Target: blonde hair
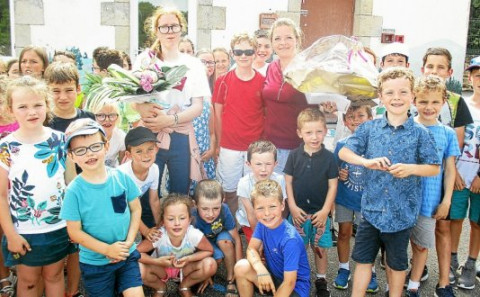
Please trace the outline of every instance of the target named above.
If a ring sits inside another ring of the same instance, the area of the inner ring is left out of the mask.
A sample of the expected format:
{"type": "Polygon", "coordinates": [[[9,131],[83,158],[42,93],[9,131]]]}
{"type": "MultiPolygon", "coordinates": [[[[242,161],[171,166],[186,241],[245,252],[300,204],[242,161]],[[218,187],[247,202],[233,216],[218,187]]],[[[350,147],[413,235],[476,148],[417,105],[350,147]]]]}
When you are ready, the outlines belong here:
{"type": "Polygon", "coordinates": [[[48,84],[64,84],[74,82],[76,87],[79,86],[79,81],[80,79],[78,70],[75,64],[71,63],[58,61],[53,63],[49,65],[45,71],[44,78],[48,84]]]}
{"type": "Polygon", "coordinates": [[[250,144],[247,150],[247,161],[250,162],[253,154],[256,153],[260,154],[265,153],[272,153],[274,157],[274,160],[277,161],[277,149],[275,145],[271,142],[267,140],[259,140],[250,144]]]}
{"type": "Polygon", "coordinates": [[[232,50],[233,50],[235,45],[238,44],[243,41],[247,41],[253,48],[255,51],[257,48],[257,43],[255,39],[250,36],[249,35],[248,33],[244,32],[240,33],[238,33],[233,35],[230,45],[232,50]]]}
{"type": "Polygon", "coordinates": [[[168,15],[170,14],[175,16],[178,20],[181,27],[181,32],[185,33],[187,29],[187,23],[185,18],[182,12],[175,8],[168,8],[160,7],[156,9],[151,17],[146,19],[144,26],[145,31],[150,33],[150,37],[155,40],[151,46],[151,50],[155,51],[160,58],[162,58],[162,52],[161,45],[159,41],[156,37],[156,33],[158,29],[158,22],[160,18],[164,15],[168,15]]]}
{"type": "Polygon", "coordinates": [[[45,99],[47,109],[46,118],[43,125],[47,125],[52,120],[53,116],[51,112],[52,108],[52,99],[47,84],[42,80],[37,79],[31,76],[24,76],[11,81],[7,86],[6,95],[6,104],[11,111],[13,105],[12,98],[13,92],[19,89],[25,89],[29,92],[31,92],[38,96],[45,99]]]}
{"type": "Polygon", "coordinates": [[[251,193],[250,196],[253,206],[254,206],[258,199],[262,197],[275,198],[282,204],[283,202],[283,196],[281,187],[279,183],[273,180],[268,179],[266,180],[260,181],[255,184],[254,188],[251,193]]]}
{"type": "Polygon", "coordinates": [[[116,127],[119,123],[121,119],[120,109],[119,108],[116,102],[113,101],[109,99],[105,99],[107,100],[102,100],[97,104],[91,107],[89,111],[90,111],[95,115],[101,111],[104,107],[111,107],[118,115],[117,119],[115,120],[114,124],[116,127]]]}
{"type": "Polygon", "coordinates": [[[440,92],[442,95],[442,97],[445,101],[447,98],[447,91],[445,83],[442,78],[436,75],[430,75],[426,76],[423,76],[417,79],[415,85],[414,91],[415,95],[416,96],[423,93],[427,93],[440,92]]]}
{"type": "Polygon", "coordinates": [[[6,100],[6,94],[7,86],[9,82],[9,80],[8,76],[4,75],[0,75],[0,110],[2,113],[0,116],[2,118],[6,121],[8,122],[12,122],[15,120],[12,115],[8,108],[6,100]]]}
{"type": "Polygon", "coordinates": [[[302,44],[304,35],[300,27],[295,24],[294,21],[288,18],[278,18],[272,25],[271,30],[270,28],[269,34],[271,42],[273,42],[273,36],[274,30],[278,27],[283,26],[287,26],[291,28],[293,32],[297,42],[297,49],[301,49],[302,44]]]}
{"type": "Polygon", "coordinates": [[[415,76],[411,70],[404,67],[392,67],[384,70],[379,74],[378,79],[378,91],[379,95],[381,93],[383,89],[383,85],[387,80],[391,80],[400,78],[404,78],[408,80],[410,84],[410,88],[413,92],[415,80],[415,76]]]}
{"type": "Polygon", "coordinates": [[[183,204],[186,205],[187,209],[188,216],[191,218],[191,212],[193,205],[192,200],[189,196],[181,194],[175,193],[171,193],[165,198],[161,200],[160,210],[159,217],[159,224],[162,224],[165,216],[165,211],[168,206],[179,204],[183,204]]]}
{"type": "Polygon", "coordinates": [[[300,112],[297,118],[297,129],[301,129],[306,122],[312,122],[321,121],[325,126],[326,124],[326,120],[324,115],[322,111],[321,111],[317,108],[306,108],[300,112]]]}
{"type": "Polygon", "coordinates": [[[222,199],[223,197],[223,190],[221,184],[216,180],[211,179],[207,179],[199,182],[195,188],[194,199],[198,204],[198,202],[200,198],[201,197],[205,198],[209,200],[215,200],[219,198],[222,199]]]}

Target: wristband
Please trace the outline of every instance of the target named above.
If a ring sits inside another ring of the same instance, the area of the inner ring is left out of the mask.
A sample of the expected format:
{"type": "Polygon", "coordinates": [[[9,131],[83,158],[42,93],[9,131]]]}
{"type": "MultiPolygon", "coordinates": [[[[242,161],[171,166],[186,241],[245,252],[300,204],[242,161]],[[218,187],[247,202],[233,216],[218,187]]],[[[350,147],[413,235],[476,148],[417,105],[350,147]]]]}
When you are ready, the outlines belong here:
{"type": "Polygon", "coordinates": [[[178,124],[178,117],[179,119],[178,114],[174,113],[176,114],[173,114],[174,118],[174,126],[175,128],[178,124]]]}
{"type": "Polygon", "coordinates": [[[257,274],[257,279],[259,277],[266,276],[270,276],[270,274],[268,273],[265,273],[261,274],[257,274]]]}

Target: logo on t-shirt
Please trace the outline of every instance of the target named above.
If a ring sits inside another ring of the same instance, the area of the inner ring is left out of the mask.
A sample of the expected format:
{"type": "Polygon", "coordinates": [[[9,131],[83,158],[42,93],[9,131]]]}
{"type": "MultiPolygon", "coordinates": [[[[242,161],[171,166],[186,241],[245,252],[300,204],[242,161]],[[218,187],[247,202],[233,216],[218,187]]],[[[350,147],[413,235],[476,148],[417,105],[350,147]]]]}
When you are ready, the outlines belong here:
{"type": "Polygon", "coordinates": [[[355,165],[344,163],[341,167],[348,170],[348,178],[345,182],[344,180],[344,185],[350,190],[355,192],[359,192],[363,191],[363,177],[364,171],[363,167],[355,165]]]}

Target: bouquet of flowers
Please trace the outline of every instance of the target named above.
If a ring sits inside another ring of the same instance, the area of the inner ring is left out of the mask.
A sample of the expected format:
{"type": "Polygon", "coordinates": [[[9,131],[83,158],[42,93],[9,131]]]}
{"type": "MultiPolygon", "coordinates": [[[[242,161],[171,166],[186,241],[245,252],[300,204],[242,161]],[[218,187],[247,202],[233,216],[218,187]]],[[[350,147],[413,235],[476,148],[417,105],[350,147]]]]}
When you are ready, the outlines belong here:
{"type": "Polygon", "coordinates": [[[99,104],[107,100],[116,102],[133,103],[154,103],[159,105],[166,109],[170,108],[170,104],[164,99],[162,91],[168,90],[176,86],[182,79],[185,75],[188,69],[185,65],[170,67],[161,67],[132,72],[124,69],[116,64],[112,64],[107,69],[110,75],[103,78],[97,75],[89,74],[85,75],[90,86],[89,91],[86,97],[86,109],[91,110],[99,104]]]}
{"type": "MultiPolygon", "coordinates": [[[[295,88],[304,93],[309,94],[308,98],[315,98],[317,93],[335,94],[344,96],[353,102],[360,101],[368,101],[377,96],[376,87],[376,79],[378,72],[372,62],[366,58],[366,54],[361,43],[354,39],[339,35],[334,35],[321,38],[314,43],[308,48],[298,54],[288,66],[284,72],[285,79],[295,88]]],[[[319,103],[314,100],[309,104],[319,103]]]]}

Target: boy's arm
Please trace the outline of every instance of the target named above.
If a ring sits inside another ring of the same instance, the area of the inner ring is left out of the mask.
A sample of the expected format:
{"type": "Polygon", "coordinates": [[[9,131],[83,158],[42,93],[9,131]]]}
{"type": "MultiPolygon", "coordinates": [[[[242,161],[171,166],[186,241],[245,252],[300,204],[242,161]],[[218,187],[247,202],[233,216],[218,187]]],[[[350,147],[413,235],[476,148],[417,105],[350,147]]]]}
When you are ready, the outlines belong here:
{"type": "Polygon", "coordinates": [[[133,244],[135,238],[139,229],[139,227],[141,219],[141,206],[139,198],[136,198],[129,202],[130,216],[130,223],[128,232],[127,237],[125,241],[128,245],[129,249],[133,244]]]}
{"type": "Polygon", "coordinates": [[[95,238],[83,231],[81,225],[81,221],[67,221],[67,230],[70,237],[73,241],[97,253],[104,255],[110,259],[114,262],[122,261],[126,259],[129,255],[129,249],[131,245],[129,245],[125,242],[116,242],[110,245],[99,240],[95,238]]]}
{"type": "Polygon", "coordinates": [[[281,283],[274,296],[277,297],[286,297],[291,296],[291,295],[294,290],[296,284],[297,276],[297,271],[284,271],[284,278],[282,283],[281,283]]]}
{"type": "Polygon", "coordinates": [[[157,225],[159,223],[160,213],[160,201],[157,190],[149,189],[149,202],[155,222],[157,225]]]}
{"type": "Polygon", "coordinates": [[[242,243],[238,232],[236,228],[234,228],[228,232],[230,233],[230,234],[234,240],[235,250],[235,262],[240,261],[238,260],[242,259],[242,243]]]}
{"type": "Polygon", "coordinates": [[[440,165],[436,164],[408,164],[398,163],[389,167],[389,173],[398,178],[404,178],[412,175],[424,177],[439,175],[440,171],[440,165]]]}
{"type": "Polygon", "coordinates": [[[318,228],[325,226],[328,215],[332,209],[335,199],[337,191],[338,179],[339,178],[333,178],[328,180],[328,190],[326,195],[326,199],[324,205],[321,210],[320,210],[312,216],[312,224],[316,226],[318,228]]]}
{"type": "Polygon", "coordinates": [[[390,160],[386,157],[382,157],[371,159],[367,159],[359,155],[358,155],[348,148],[344,146],[340,149],[339,154],[339,158],[348,163],[356,165],[363,166],[370,169],[376,170],[380,170],[387,171],[390,165],[390,160]]]}
{"type": "Polygon", "coordinates": [[[291,213],[293,222],[296,225],[300,225],[304,223],[305,222],[305,218],[307,215],[304,210],[303,210],[297,206],[295,200],[293,190],[293,179],[292,175],[284,174],[285,178],[285,183],[287,195],[287,201],[290,213],[291,213]]]}
{"type": "Polygon", "coordinates": [[[444,194],[442,201],[439,205],[433,217],[438,220],[444,219],[448,216],[454,187],[456,171],[455,156],[449,156],[445,161],[445,168],[443,180],[444,194]]]}
{"type": "Polygon", "coordinates": [[[248,221],[251,229],[254,230],[257,223],[257,221],[254,210],[252,204],[250,200],[244,197],[240,197],[241,196],[238,197],[243,206],[244,206],[248,221]]]}
{"type": "Polygon", "coordinates": [[[256,238],[252,237],[247,248],[246,253],[247,260],[256,272],[257,274],[257,281],[260,292],[263,296],[264,292],[272,291],[275,295],[276,291],[275,286],[272,278],[268,270],[265,266],[261,260],[260,254],[260,250],[262,247],[262,241],[256,238]]]}
{"type": "Polygon", "coordinates": [[[214,104],[215,126],[216,147],[215,150],[219,149],[220,145],[221,136],[222,130],[222,118],[223,108],[223,104],[215,103],[214,104]]]}

